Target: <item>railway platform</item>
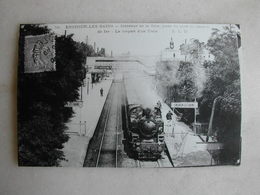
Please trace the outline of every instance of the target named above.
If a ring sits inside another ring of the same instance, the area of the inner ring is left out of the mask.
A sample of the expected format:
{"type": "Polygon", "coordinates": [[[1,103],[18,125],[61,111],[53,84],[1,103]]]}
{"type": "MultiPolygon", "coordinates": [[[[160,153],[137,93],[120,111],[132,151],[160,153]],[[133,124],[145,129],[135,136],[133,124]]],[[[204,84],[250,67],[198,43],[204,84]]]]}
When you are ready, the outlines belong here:
{"type": "Polygon", "coordinates": [[[82,96],[83,104],[81,108],[77,106],[73,107],[74,114],[70,121],[66,124],[68,128],[67,132],[66,132],[69,136],[69,140],[64,145],[63,151],[65,156],[65,160],[61,162],[61,166],[70,167],[70,166],[79,167],[83,166],[86,153],[90,140],[94,133],[96,127],[109,90],[113,79],[112,77],[109,77],[104,80],[102,80],[98,83],[93,84],[93,86],[90,84],[86,84],[82,89],[82,96]],[[100,91],[101,87],[103,90],[103,96],[100,95],[100,91]]]}
{"type": "Polygon", "coordinates": [[[201,138],[192,131],[187,125],[182,122],[178,121],[175,114],[171,110],[168,105],[163,103],[162,108],[162,115],[164,119],[165,123],[165,140],[168,150],[173,162],[175,167],[182,166],[199,166],[214,165],[215,163],[205,144],[201,144],[202,142],[201,138]],[[169,110],[173,113],[173,117],[172,121],[167,121],[166,115],[169,110]]]}

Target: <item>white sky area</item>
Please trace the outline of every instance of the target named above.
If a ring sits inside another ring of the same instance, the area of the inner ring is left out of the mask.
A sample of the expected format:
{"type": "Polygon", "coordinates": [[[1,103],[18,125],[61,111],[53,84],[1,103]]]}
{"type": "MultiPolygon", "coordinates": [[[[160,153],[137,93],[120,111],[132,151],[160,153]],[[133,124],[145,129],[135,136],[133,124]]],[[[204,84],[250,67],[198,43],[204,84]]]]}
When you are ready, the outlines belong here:
{"type": "MultiPolygon", "coordinates": [[[[192,38],[198,39],[199,41],[207,43],[214,27],[220,30],[229,24],[186,24],[148,23],[102,23],[84,23],[82,24],[49,24],[48,27],[53,30],[56,34],[60,35],[64,34],[66,29],[67,34],[74,34],[73,38],[75,41],[86,42],[87,37],[88,35],[88,44],[93,45],[96,41],[96,47],[102,48],[102,47],[106,49],[106,54],[110,55],[112,49],[114,56],[129,52],[132,56],[147,57],[154,57],[159,56],[162,50],[169,46],[170,39],[172,38],[175,44],[175,49],[179,49],[180,44],[184,43],[186,38],[188,42],[192,38]]],[[[237,29],[238,29],[235,25],[231,25],[237,29]]]]}

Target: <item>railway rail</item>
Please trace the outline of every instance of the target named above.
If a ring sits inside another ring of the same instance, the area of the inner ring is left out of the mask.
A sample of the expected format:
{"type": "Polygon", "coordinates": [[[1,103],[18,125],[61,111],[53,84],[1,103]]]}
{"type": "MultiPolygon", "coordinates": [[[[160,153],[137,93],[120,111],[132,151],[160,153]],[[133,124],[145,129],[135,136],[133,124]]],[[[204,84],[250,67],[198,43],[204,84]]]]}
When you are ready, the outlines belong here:
{"type": "Polygon", "coordinates": [[[103,144],[104,139],[106,131],[107,125],[108,120],[111,109],[111,107],[112,103],[111,105],[110,103],[109,108],[106,114],[105,122],[103,130],[103,132],[100,144],[98,151],[98,155],[96,160],[95,167],[98,167],[99,165],[100,158],[103,144]]]}
{"type": "Polygon", "coordinates": [[[119,157],[119,151],[120,147],[119,146],[120,142],[119,138],[120,132],[120,111],[121,105],[116,101],[120,100],[120,97],[117,97],[116,91],[121,91],[117,89],[122,85],[117,82],[113,82],[108,95],[98,123],[97,127],[88,147],[88,148],[84,164],[84,166],[91,167],[118,167],[119,157]]]}
{"type": "Polygon", "coordinates": [[[135,160],[136,166],[136,168],[156,168],[156,167],[158,168],[163,167],[160,161],[161,160],[153,161],[145,161],[135,160]]]}

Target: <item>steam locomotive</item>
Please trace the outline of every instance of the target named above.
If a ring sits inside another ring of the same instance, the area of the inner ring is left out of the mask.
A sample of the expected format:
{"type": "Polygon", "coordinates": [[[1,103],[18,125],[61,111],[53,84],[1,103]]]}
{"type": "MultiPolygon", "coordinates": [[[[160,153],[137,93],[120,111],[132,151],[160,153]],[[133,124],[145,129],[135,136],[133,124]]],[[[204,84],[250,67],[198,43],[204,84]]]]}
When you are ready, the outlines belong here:
{"type": "Polygon", "coordinates": [[[128,115],[127,118],[128,127],[125,133],[125,140],[132,156],[137,159],[142,160],[158,160],[161,156],[162,152],[165,150],[164,131],[164,125],[160,111],[153,111],[148,108],[144,109],[141,105],[137,104],[128,105],[127,110],[128,115]]]}

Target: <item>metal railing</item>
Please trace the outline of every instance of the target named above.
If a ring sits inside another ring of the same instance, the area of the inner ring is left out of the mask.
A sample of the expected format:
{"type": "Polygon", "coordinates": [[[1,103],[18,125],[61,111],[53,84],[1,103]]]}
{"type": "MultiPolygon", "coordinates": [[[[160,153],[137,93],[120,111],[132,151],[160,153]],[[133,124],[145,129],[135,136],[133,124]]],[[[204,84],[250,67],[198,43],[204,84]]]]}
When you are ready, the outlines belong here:
{"type": "Polygon", "coordinates": [[[79,123],[70,123],[67,125],[68,129],[65,133],[68,134],[75,134],[81,136],[86,136],[87,131],[86,133],[87,128],[86,121],[79,121],[79,123]]]}

